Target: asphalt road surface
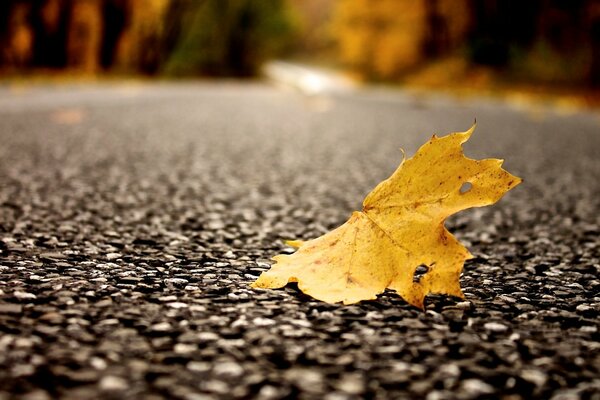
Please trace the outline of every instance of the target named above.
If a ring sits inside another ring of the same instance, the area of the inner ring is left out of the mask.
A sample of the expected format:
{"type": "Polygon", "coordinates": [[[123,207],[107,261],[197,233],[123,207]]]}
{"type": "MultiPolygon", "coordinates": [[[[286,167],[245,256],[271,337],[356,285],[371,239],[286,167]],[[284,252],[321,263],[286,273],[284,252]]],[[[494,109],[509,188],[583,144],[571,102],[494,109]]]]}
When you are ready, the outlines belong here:
{"type": "Polygon", "coordinates": [[[592,113],[571,113],[542,106],[514,106],[483,99],[463,100],[374,89],[308,96],[264,83],[178,83],[0,87],[0,399],[54,399],[170,398],[190,400],[259,398],[346,399],[600,399],[599,273],[600,191],[600,116],[592,113]],[[409,156],[433,134],[466,130],[476,117],[479,127],[466,148],[467,156],[505,158],[505,168],[525,180],[495,206],[462,212],[446,224],[477,258],[467,262],[461,281],[466,300],[436,296],[428,297],[426,313],[410,306],[392,292],[353,306],[330,305],[311,299],[292,286],[281,290],[254,290],[248,287],[277,253],[289,251],[283,239],[312,239],[343,223],[371,189],[397,167],[403,147],[409,156]]]}

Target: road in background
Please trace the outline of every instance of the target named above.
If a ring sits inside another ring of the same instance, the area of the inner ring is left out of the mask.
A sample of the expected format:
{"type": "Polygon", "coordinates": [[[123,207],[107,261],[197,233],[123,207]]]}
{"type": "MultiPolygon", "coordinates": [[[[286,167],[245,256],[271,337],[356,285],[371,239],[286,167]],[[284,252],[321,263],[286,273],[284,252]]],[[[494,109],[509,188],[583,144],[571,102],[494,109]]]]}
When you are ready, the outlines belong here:
{"type": "Polygon", "coordinates": [[[242,83],[230,81],[2,87],[0,99],[0,400],[9,399],[12,392],[30,399],[127,397],[200,399],[223,398],[472,398],[495,397],[561,399],[582,398],[600,393],[598,330],[600,175],[600,117],[593,113],[562,114],[545,107],[520,108],[486,99],[463,100],[378,89],[329,90],[305,95],[258,82],[242,83]],[[467,211],[451,219],[447,224],[477,258],[467,263],[462,279],[466,300],[431,297],[425,313],[408,306],[391,292],[377,300],[346,307],[313,301],[291,287],[275,291],[252,290],[247,285],[268,267],[271,256],[287,250],[282,241],[290,238],[311,239],[343,223],[371,189],[399,165],[402,147],[410,155],[432,135],[468,129],[476,117],[478,129],[464,150],[471,157],[502,157],[507,169],[525,181],[493,207],[467,211]]]}

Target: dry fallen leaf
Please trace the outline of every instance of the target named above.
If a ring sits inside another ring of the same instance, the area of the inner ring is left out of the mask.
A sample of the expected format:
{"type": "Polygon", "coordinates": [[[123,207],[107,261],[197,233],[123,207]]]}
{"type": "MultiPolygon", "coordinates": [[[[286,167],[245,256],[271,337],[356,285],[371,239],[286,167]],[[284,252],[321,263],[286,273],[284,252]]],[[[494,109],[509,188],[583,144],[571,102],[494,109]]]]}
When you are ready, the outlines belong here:
{"type": "Polygon", "coordinates": [[[412,158],[404,160],[392,176],[379,184],[363,201],[363,212],[354,212],[345,224],[314,240],[287,242],[298,249],[294,254],[274,256],[276,264],[258,278],[253,288],[279,288],[296,281],[300,290],[317,299],[330,303],[341,302],[348,304],[375,298],[387,288],[394,290],[410,304],[422,308],[425,296],[434,293],[463,297],[459,282],[464,261],[472,257],[468,250],[445,228],[444,223],[447,217],[461,210],[493,204],[508,191],[520,183],[521,179],[500,168],[503,160],[493,159],[473,160],[464,156],[461,145],[468,140],[476,125],[464,133],[455,133],[439,138],[434,135],[431,140],[422,146],[412,158]],[[416,269],[424,265],[428,271],[418,279],[414,279],[416,269]]]}

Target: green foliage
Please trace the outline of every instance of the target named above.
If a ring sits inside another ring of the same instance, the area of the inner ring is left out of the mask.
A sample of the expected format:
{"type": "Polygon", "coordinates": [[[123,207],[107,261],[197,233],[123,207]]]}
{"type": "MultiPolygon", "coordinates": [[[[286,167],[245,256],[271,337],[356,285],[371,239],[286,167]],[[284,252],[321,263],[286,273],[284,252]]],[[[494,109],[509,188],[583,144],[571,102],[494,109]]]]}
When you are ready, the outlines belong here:
{"type": "Polygon", "coordinates": [[[250,76],[256,74],[262,62],[285,48],[292,36],[294,29],[293,18],[286,0],[234,0],[230,1],[214,0],[207,0],[199,2],[190,2],[187,6],[187,12],[183,12],[182,29],[164,69],[167,74],[176,75],[250,76]]]}

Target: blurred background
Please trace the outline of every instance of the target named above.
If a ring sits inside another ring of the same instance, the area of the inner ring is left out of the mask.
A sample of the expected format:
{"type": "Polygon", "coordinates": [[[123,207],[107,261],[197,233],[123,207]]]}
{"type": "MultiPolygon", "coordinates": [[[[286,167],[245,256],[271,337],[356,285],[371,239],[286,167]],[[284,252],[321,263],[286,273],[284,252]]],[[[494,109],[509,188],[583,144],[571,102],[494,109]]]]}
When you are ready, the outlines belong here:
{"type": "Polygon", "coordinates": [[[592,95],[600,85],[600,1],[596,0],[366,0],[3,0],[0,4],[0,77],[44,74],[115,75],[233,77],[251,77],[259,75],[264,64],[273,59],[284,59],[303,64],[331,68],[359,80],[433,87],[487,88],[505,84],[541,88],[577,90],[592,95]]]}

